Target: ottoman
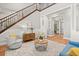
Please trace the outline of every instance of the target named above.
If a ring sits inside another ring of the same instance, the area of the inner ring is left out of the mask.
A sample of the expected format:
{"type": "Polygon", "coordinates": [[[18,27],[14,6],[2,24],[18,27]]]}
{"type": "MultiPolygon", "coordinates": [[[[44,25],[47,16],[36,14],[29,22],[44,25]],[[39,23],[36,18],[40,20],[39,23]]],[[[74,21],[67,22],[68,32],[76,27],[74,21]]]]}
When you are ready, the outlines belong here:
{"type": "Polygon", "coordinates": [[[24,40],[20,39],[16,39],[18,40],[13,40],[9,41],[8,46],[8,48],[13,50],[21,47],[22,45],[22,41],[24,40]]]}

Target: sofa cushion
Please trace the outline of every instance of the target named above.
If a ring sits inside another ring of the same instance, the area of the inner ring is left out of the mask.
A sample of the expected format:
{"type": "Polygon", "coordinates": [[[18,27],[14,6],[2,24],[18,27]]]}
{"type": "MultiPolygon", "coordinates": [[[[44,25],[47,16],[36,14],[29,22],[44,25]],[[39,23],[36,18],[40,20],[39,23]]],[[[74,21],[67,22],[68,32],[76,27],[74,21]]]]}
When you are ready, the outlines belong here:
{"type": "Polygon", "coordinates": [[[71,56],[79,56],[79,48],[76,48],[72,47],[74,48],[69,49],[68,54],[71,56]]]}
{"type": "Polygon", "coordinates": [[[69,41],[69,44],[79,47],[79,42],[69,41]]]}

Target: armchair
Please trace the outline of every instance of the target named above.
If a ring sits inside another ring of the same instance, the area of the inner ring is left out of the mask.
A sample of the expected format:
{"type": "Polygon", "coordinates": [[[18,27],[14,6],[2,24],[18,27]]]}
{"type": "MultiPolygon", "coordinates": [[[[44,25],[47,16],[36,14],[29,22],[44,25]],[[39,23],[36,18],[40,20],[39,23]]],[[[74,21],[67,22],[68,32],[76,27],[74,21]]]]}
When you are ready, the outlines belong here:
{"type": "Polygon", "coordinates": [[[22,41],[24,41],[20,38],[18,38],[16,34],[10,34],[10,37],[8,39],[8,48],[11,49],[16,49],[21,47],[22,45],[22,41]]]}

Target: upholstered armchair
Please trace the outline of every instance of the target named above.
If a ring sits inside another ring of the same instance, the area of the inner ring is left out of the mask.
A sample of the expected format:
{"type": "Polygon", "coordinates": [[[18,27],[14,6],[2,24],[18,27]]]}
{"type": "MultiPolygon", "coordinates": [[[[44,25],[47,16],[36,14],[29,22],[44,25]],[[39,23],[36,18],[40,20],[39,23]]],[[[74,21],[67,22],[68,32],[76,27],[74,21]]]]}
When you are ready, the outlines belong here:
{"type": "Polygon", "coordinates": [[[8,48],[11,49],[16,49],[21,47],[22,45],[23,40],[22,39],[22,33],[18,31],[20,30],[13,30],[16,32],[11,31],[13,32],[9,33],[7,38],[8,40],[8,48]]]}

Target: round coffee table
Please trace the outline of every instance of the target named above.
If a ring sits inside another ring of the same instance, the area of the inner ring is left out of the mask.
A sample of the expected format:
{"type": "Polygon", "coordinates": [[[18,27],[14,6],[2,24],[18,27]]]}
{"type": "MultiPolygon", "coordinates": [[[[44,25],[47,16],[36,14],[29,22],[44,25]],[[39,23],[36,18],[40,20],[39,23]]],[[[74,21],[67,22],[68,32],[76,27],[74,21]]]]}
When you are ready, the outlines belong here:
{"type": "Polygon", "coordinates": [[[48,40],[47,39],[39,40],[41,39],[36,39],[34,42],[36,50],[41,51],[46,51],[47,50],[48,40]]]}

